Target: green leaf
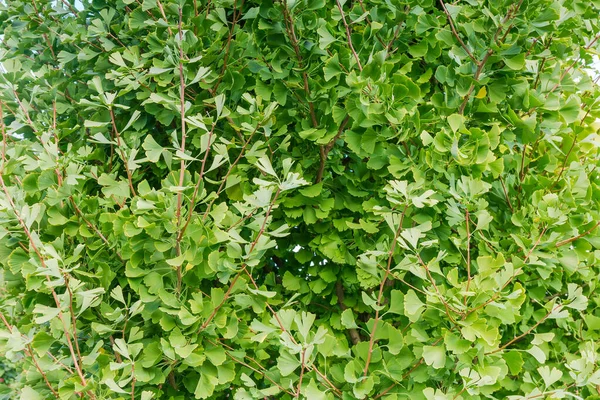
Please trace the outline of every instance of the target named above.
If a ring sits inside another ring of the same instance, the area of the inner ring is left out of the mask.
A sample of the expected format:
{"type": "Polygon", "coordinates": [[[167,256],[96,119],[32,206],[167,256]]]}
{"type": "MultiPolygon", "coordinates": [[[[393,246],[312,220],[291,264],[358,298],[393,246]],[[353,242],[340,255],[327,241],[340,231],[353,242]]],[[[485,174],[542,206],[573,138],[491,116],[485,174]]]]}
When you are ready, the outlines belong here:
{"type": "Polygon", "coordinates": [[[431,366],[436,369],[439,369],[444,367],[446,360],[446,354],[445,350],[443,346],[423,346],[423,357],[426,364],[431,366]]]}
{"type": "Polygon", "coordinates": [[[504,63],[511,69],[514,70],[521,70],[525,65],[525,54],[521,53],[513,57],[507,58],[503,58],[504,63]]]}
{"type": "Polygon", "coordinates": [[[551,370],[549,366],[543,366],[536,369],[542,378],[545,384],[546,388],[550,387],[556,382],[561,379],[562,375],[563,375],[562,371],[561,371],[554,367],[551,370]]]}
{"type": "Polygon", "coordinates": [[[422,302],[414,291],[414,290],[410,289],[404,297],[404,312],[411,322],[416,322],[419,318],[425,307],[425,304],[422,302]]]}
{"type": "Polygon", "coordinates": [[[347,309],[342,312],[341,317],[341,322],[344,327],[348,329],[355,329],[359,327],[356,324],[352,310],[353,309],[347,309]]]}
{"type": "Polygon", "coordinates": [[[324,71],[324,77],[326,81],[328,81],[335,77],[343,73],[339,61],[337,53],[325,62],[324,71]]]}
{"type": "Polygon", "coordinates": [[[516,351],[510,351],[503,354],[503,357],[506,362],[511,374],[515,376],[521,373],[524,362],[520,352],[516,351]]]}

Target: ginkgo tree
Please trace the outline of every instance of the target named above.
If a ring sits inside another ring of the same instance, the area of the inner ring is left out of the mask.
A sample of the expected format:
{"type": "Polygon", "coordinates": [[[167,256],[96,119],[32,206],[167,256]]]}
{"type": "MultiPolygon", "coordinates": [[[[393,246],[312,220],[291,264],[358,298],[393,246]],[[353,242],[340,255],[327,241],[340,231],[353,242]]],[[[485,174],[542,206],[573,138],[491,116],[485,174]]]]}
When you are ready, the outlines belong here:
{"type": "Polygon", "coordinates": [[[600,398],[600,296],[597,291],[600,259],[600,201],[599,170],[600,88],[589,68],[600,49],[599,0],[385,0],[76,0],[0,0],[0,378],[0,399],[404,399],[517,399],[600,398]]]}

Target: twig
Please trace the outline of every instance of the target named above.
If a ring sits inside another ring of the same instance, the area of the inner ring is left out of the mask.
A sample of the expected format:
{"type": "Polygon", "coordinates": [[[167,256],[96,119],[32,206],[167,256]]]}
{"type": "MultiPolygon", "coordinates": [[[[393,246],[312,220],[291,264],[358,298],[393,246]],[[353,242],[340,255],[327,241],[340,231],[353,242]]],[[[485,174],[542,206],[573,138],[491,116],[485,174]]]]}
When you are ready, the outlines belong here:
{"type": "MultiPolygon", "coordinates": [[[[388,255],[387,267],[379,288],[377,303],[379,307],[382,302],[383,293],[387,279],[391,272],[391,266],[398,238],[402,229],[404,217],[408,207],[406,204],[400,218],[399,225],[394,234],[390,249],[388,255]]],[[[368,351],[364,369],[362,374],[367,377],[369,365],[371,361],[376,332],[379,319],[379,308],[377,306],[374,321],[370,336],[368,351]]]]}
{"type": "MultiPolygon", "coordinates": [[[[181,139],[180,150],[182,157],[185,153],[186,137],[185,114],[185,79],[183,71],[183,47],[182,24],[182,8],[179,6],[179,18],[178,27],[180,43],[179,44],[179,53],[180,95],[181,132],[181,139]]],[[[185,160],[182,158],[180,163],[179,186],[180,188],[177,195],[177,201],[176,216],[178,231],[181,231],[181,211],[183,199],[183,187],[185,176],[185,160]]],[[[181,265],[176,266],[177,281],[176,292],[178,296],[181,291],[182,278],[181,265]]],[[[181,255],[180,234],[177,234],[176,251],[178,257],[181,255]]]]}
{"type": "MultiPolygon", "coordinates": [[[[519,3],[512,5],[504,18],[500,23],[494,35],[493,40],[494,44],[498,42],[498,37],[507,22],[513,18],[514,18],[518,10],[522,4],[523,0],[520,0],[519,3]]],[[[477,61],[471,53],[470,56],[477,66],[477,68],[474,77],[475,82],[478,82],[483,69],[493,52],[491,46],[486,52],[481,61],[477,61]]],[[[463,114],[466,106],[475,87],[475,84],[471,84],[468,92],[465,96],[459,108],[459,114],[463,114]]],[[[442,0],[440,0],[441,3],[445,12],[448,17],[452,27],[451,17],[442,0]]],[[[503,42],[510,31],[512,24],[511,24],[506,31],[501,40],[503,42]]],[[[453,32],[460,41],[460,39],[454,28],[453,32]]],[[[462,41],[461,42],[466,51],[467,50],[462,41]]]]}
{"type": "Polygon", "coordinates": [[[3,141],[2,142],[2,159],[5,163],[6,161],[7,139],[5,123],[4,124],[3,104],[0,100],[0,128],[2,136],[3,141]]]}
{"type": "MultiPolygon", "coordinates": [[[[342,281],[338,280],[335,286],[339,306],[342,311],[345,311],[347,308],[344,303],[344,291],[342,281]]],[[[349,328],[348,330],[352,343],[355,345],[360,342],[360,336],[358,332],[355,328],[349,328]]]]}
{"type": "MultiPolygon", "coordinates": [[[[408,378],[413,371],[417,368],[424,362],[424,358],[422,356],[413,366],[411,369],[402,376],[401,381],[403,381],[408,378]]],[[[384,396],[391,390],[396,386],[398,385],[398,382],[395,382],[372,398],[374,400],[378,399],[384,396]]],[[[432,343],[432,346],[435,346],[441,342],[444,338],[443,336],[442,336],[432,343]]],[[[449,329],[452,330],[453,328],[449,329]]]]}
{"type": "Polygon", "coordinates": [[[177,237],[177,243],[181,242],[182,239],[188,226],[191,221],[193,215],[193,211],[196,203],[196,200],[200,186],[203,181],[205,167],[208,156],[211,146],[212,138],[216,124],[216,120],[212,125],[211,130],[209,133],[207,147],[205,151],[204,157],[201,163],[201,168],[198,180],[195,186],[190,203],[188,211],[188,215],[185,223],[183,227],[181,228],[177,237]]]}
{"type": "Polygon", "coordinates": [[[135,387],[136,383],[135,370],[135,363],[132,359],[131,363],[131,367],[132,371],[131,372],[132,376],[131,389],[131,400],[135,400],[135,387]]]}
{"type": "Polygon", "coordinates": [[[309,106],[309,110],[312,122],[315,129],[318,125],[315,112],[313,103],[310,100],[310,90],[308,82],[308,77],[306,71],[304,70],[303,59],[299,47],[297,38],[295,32],[293,20],[287,8],[286,1],[281,1],[282,8],[284,16],[284,20],[286,24],[286,30],[291,43],[297,58],[299,67],[302,71],[302,75],[305,93],[307,97],[307,101],[309,106]]]}
{"type": "MultiPolygon", "coordinates": [[[[581,59],[582,57],[580,56],[568,66],[560,77],[559,80],[551,89],[546,95],[546,98],[558,88],[561,84],[563,80],[566,76],[581,59]]],[[[598,33],[591,42],[582,49],[586,50],[589,50],[600,37],[600,33],[598,33]]]]}
{"type": "Polygon", "coordinates": [[[509,207],[512,213],[514,213],[514,209],[513,208],[510,200],[508,194],[504,181],[502,177],[503,176],[499,176],[499,179],[501,183],[506,200],[509,207]]]}
{"type": "Polygon", "coordinates": [[[512,344],[521,339],[529,334],[542,323],[555,311],[563,306],[560,304],[556,306],[541,319],[528,330],[524,333],[520,335],[515,337],[511,340],[497,349],[490,352],[485,353],[485,355],[493,354],[499,352],[503,350],[512,344]]]}
{"type": "Polygon", "coordinates": [[[120,134],[117,128],[116,123],[113,107],[111,106],[109,109],[113,131],[116,137],[117,141],[117,146],[121,156],[123,160],[126,171],[129,187],[133,196],[137,196],[133,185],[132,175],[128,165],[128,161],[124,151],[121,146],[122,146],[120,134]]]}
{"type": "Polygon", "coordinates": [[[169,25],[168,24],[168,20],[165,13],[163,6],[160,0],[157,0],[157,4],[164,20],[167,25],[167,29],[169,33],[169,35],[172,35],[172,31],[169,25]]]}
{"type": "Polygon", "coordinates": [[[479,64],[478,60],[477,60],[469,49],[460,37],[456,29],[452,18],[446,7],[446,6],[443,0],[439,0],[444,12],[446,15],[451,28],[451,30],[453,34],[459,42],[462,47],[471,59],[475,64],[479,64]]]}
{"type": "MultiPolygon", "coordinates": [[[[233,9],[232,23],[230,27],[226,44],[225,49],[225,54],[223,60],[223,65],[217,81],[213,89],[213,93],[216,93],[219,86],[223,78],[224,74],[227,69],[228,65],[228,61],[230,54],[231,45],[233,34],[239,18],[241,14],[241,10],[237,10],[237,0],[234,0],[233,9]]],[[[243,6],[243,0],[242,1],[243,6]]]]}
{"type": "MultiPolygon", "coordinates": [[[[516,276],[514,275],[504,283],[500,290],[496,291],[492,297],[483,303],[466,312],[465,314],[465,318],[474,312],[486,306],[497,299],[501,294],[504,289],[511,283],[516,276]]],[[[547,229],[547,226],[542,229],[542,231],[538,238],[524,259],[523,263],[527,263],[530,256],[535,249],[539,244],[541,240],[547,229]]]]}
{"type": "Polygon", "coordinates": [[[65,0],[61,0],[64,5],[77,17],[78,15],[77,10],[75,10],[71,4],[65,0]]]}
{"type": "MultiPolygon", "coordinates": [[[[235,362],[239,363],[240,365],[244,366],[261,375],[274,385],[278,387],[282,392],[286,393],[291,396],[294,396],[294,393],[286,389],[266,374],[267,370],[257,361],[253,358],[245,355],[245,357],[254,362],[261,370],[253,367],[247,363],[239,359],[234,356],[227,350],[225,350],[226,355],[230,358],[235,362]]],[[[216,343],[209,339],[205,339],[210,343],[215,346],[219,346],[220,345],[230,350],[235,350],[224,343],[216,343]]]]}
{"type": "MultiPolygon", "coordinates": [[[[485,55],[481,61],[477,63],[477,68],[474,77],[474,81],[478,82],[482,71],[486,63],[493,52],[490,48],[485,55]]],[[[459,108],[459,114],[463,114],[466,106],[475,87],[472,83],[468,92],[465,96],[459,108]]]]}
{"type": "Polygon", "coordinates": [[[336,3],[341,15],[343,23],[345,27],[346,34],[349,47],[357,63],[359,69],[362,73],[363,68],[358,55],[355,50],[353,45],[349,26],[346,20],[344,12],[341,4],[339,0],[336,0],[336,3]]]}
{"type": "Polygon", "coordinates": [[[295,396],[293,397],[298,398],[299,398],[301,391],[301,387],[303,379],[305,368],[306,367],[305,362],[306,349],[303,349],[301,356],[301,370],[299,378],[299,380],[295,396]]]}
{"type": "Polygon", "coordinates": [[[326,145],[319,148],[320,152],[320,162],[318,171],[315,179],[315,183],[319,183],[322,180],[327,157],[332,148],[343,132],[351,116],[347,115],[342,122],[335,137],[326,145]]]}
{"type": "Polygon", "coordinates": [[[569,238],[556,243],[555,247],[560,247],[567,244],[571,243],[589,234],[599,226],[600,226],[600,221],[598,221],[594,226],[585,232],[574,237],[569,238]]]}
{"type": "MultiPolygon", "coordinates": [[[[64,333],[74,366],[80,378],[82,385],[87,387],[87,380],[86,380],[75,352],[62,309],[61,303],[55,290],[51,285],[49,285],[51,293],[56,304],[58,312],[58,317],[62,324],[64,333]]],[[[17,209],[9,192],[5,184],[2,174],[0,172],[0,184],[12,209],[29,241],[31,247],[37,256],[43,268],[47,269],[48,268],[44,259],[36,245],[29,229],[25,223],[17,209]]],[[[50,277],[46,275],[47,282],[51,282],[50,277]]],[[[92,398],[96,398],[92,393],[92,398]]]]}
{"type": "MultiPolygon", "coordinates": [[[[36,359],[31,345],[28,342],[26,345],[25,354],[31,357],[33,363],[36,368],[41,375],[46,385],[52,393],[56,399],[60,398],[57,392],[52,386],[49,381],[46,374],[40,366],[36,359]]],[[[8,322],[4,316],[2,312],[0,312],[0,318],[11,334],[12,334],[12,326],[8,322]]],[[[30,339],[24,336],[24,339],[28,340],[30,339]]]]}
{"type": "MultiPolygon", "coordinates": [[[[471,237],[470,230],[470,220],[468,208],[465,211],[466,228],[467,238],[467,272],[468,276],[466,288],[466,292],[470,292],[469,291],[471,282],[471,260],[470,241],[471,237]]],[[[463,302],[466,306],[467,300],[467,293],[464,294],[463,302]]]]}
{"type": "Polygon", "coordinates": [[[464,313],[460,312],[449,305],[441,293],[433,277],[427,264],[422,260],[421,256],[417,253],[417,257],[420,263],[425,270],[429,280],[443,305],[444,305],[446,314],[452,323],[456,323],[455,319],[451,316],[450,310],[458,314],[462,314],[464,317],[464,313]]]}
{"type": "Polygon", "coordinates": [[[209,204],[206,209],[202,219],[204,221],[207,217],[213,204],[216,200],[224,188],[227,180],[233,169],[241,159],[243,156],[246,148],[250,142],[253,137],[260,127],[259,123],[256,128],[252,132],[244,143],[238,156],[231,165],[216,192],[216,196],[209,204]]]}
{"type": "MultiPolygon", "coordinates": [[[[220,304],[215,307],[212,312],[207,319],[202,325],[197,332],[203,331],[210,323],[214,318],[219,310],[225,303],[228,299],[234,287],[242,273],[246,271],[246,263],[243,263],[240,270],[233,279],[220,304]]],[[[266,225],[268,219],[274,206],[277,199],[280,193],[280,189],[278,189],[273,199],[270,204],[265,216],[263,223],[256,237],[252,243],[249,249],[248,254],[252,252],[258,243],[258,241],[264,232],[266,225]]]]}

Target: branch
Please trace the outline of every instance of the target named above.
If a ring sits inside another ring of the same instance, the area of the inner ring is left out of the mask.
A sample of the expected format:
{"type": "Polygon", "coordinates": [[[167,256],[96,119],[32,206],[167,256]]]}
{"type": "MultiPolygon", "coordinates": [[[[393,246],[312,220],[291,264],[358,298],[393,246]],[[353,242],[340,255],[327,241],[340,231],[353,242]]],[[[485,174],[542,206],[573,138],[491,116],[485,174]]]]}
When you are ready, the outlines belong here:
{"type": "Polygon", "coordinates": [[[315,180],[315,183],[318,183],[322,181],[325,166],[328,154],[333,147],[335,143],[339,138],[343,132],[351,116],[347,115],[341,124],[336,135],[328,144],[324,146],[320,146],[319,150],[320,156],[320,163],[315,180]]]}
{"type": "MultiPolygon", "coordinates": [[[[62,324],[64,333],[74,366],[79,376],[83,386],[87,386],[87,381],[85,378],[78,359],[76,355],[63,313],[60,301],[53,286],[49,285],[50,289],[52,295],[58,310],[58,317],[62,324]]],[[[0,172],[0,184],[13,211],[17,219],[28,239],[31,247],[37,256],[43,268],[48,268],[44,259],[38,249],[32,237],[29,229],[17,210],[13,200],[5,184],[2,174],[0,172]]],[[[51,283],[50,277],[46,275],[47,282],[51,283]]],[[[92,398],[96,398],[92,393],[92,398]]]]}
{"type": "Polygon", "coordinates": [[[451,28],[453,34],[459,42],[462,47],[471,59],[475,64],[479,64],[478,60],[477,60],[469,49],[460,37],[456,29],[452,18],[446,7],[446,6],[443,0],[439,0],[444,12],[446,15],[451,28]]]}
{"type": "MultiPolygon", "coordinates": [[[[344,291],[342,282],[338,279],[335,286],[339,306],[342,311],[345,311],[347,308],[344,303],[344,291]]],[[[349,328],[348,330],[351,340],[354,345],[358,344],[361,340],[360,341],[360,336],[356,328],[349,328]]]]}
{"type": "MultiPolygon", "coordinates": [[[[413,371],[417,368],[424,362],[424,358],[422,357],[416,362],[410,370],[403,375],[401,381],[403,381],[408,378],[413,371]]],[[[384,396],[391,390],[400,383],[396,382],[391,385],[375,396],[374,395],[373,400],[379,399],[380,398],[384,396]]],[[[435,346],[441,342],[444,338],[443,336],[442,336],[432,343],[432,346],[435,346]]],[[[451,327],[450,331],[453,329],[451,327]]]]}
{"type": "Polygon", "coordinates": [[[493,354],[499,352],[503,350],[512,344],[521,339],[529,334],[542,323],[555,311],[563,306],[560,304],[556,306],[526,332],[520,335],[515,337],[511,340],[497,349],[484,354],[487,355],[493,354]]]}
{"type": "Polygon", "coordinates": [[[244,354],[244,356],[254,362],[261,370],[255,368],[243,361],[238,359],[229,352],[228,350],[235,350],[229,346],[224,343],[216,343],[209,339],[205,339],[215,347],[220,345],[227,348],[227,350],[224,350],[226,355],[233,361],[238,363],[243,366],[248,368],[257,373],[261,375],[274,385],[278,387],[281,391],[293,397],[294,393],[286,389],[267,375],[266,372],[267,372],[266,368],[259,363],[255,359],[244,354]]]}
{"type": "Polygon", "coordinates": [[[512,213],[514,213],[514,209],[513,208],[510,200],[508,194],[504,181],[502,177],[503,176],[499,176],[499,179],[501,183],[506,200],[509,207],[512,213]]]}
{"type": "MultiPolygon", "coordinates": [[[[501,33],[505,24],[510,20],[514,18],[523,1],[524,0],[520,0],[519,3],[511,5],[507,14],[498,27],[493,38],[493,42],[497,44],[499,34],[501,33]]],[[[470,56],[477,66],[474,76],[474,80],[478,82],[483,69],[489,58],[493,53],[493,51],[490,47],[486,52],[481,61],[477,61],[471,54],[470,56]]],[[[468,93],[465,96],[459,108],[459,114],[463,114],[465,108],[476,85],[472,84],[469,89],[468,93]]],[[[451,26],[453,26],[450,15],[447,10],[445,5],[442,0],[440,1],[451,23],[451,26]]],[[[512,26],[511,24],[500,41],[504,41],[512,26]]],[[[466,51],[466,46],[461,42],[466,51]]],[[[453,33],[455,33],[456,29],[453,29],[453,33]]],[[[456,37],[460,40],[456,33],[456,37]]]]}
{"type": "MultiPolygon", "coordinates": [[[[221,302],[217,307],[215,307],[207,319],[202,325],[198,331],[198,333],[204,330],[210,323],[214,318],[219,310],[225,303],[228,299],[237,281],[243,272],[247,273],[246,268],[246,263],[243,263],[240,270],[237,274],[232,281],[221,302]]],[[[273,199],[270,204],[265,216],[263,223],[256,237],[252,243],[249,249],[248,254],[250,254],[256,246],[265,229],[267,221],[270,215],[276,201],[280,193],[280,189],[278,189],[273,199]]]]}
{"type": "Polygon", "coordinates": [[[168,27],[168,20],[165,13],[163,6],[160,0],[157,0],[157,4],[164,20],[167,25],[167,29],[169,33],[169,35],[172,35],[172,31],[170,27],[169,25],[168,27]]]}
{"type": "Polygon", "coordinates": [[[600,221],[598,221],[594,226],[587,231],[574,237],[557,242],[555,246],[558,247],[571,243],[589,234],[593,231],[599,226],[600,226],[600,221]]]}
{"type": "MultiPolygon", "coordinates": [[[[377,305],[380,306],[382,302],[383,293],[387,279],[391,272],[391,266],[398,238],[402,229],[404,217],[408,207],[406,204],[400,218],[399,225],[394,235],[388,255],[387,267],[384,276],[380,285],[378,294],[377,305]]],[[[377,307],[373,327],[370,336],[368,351],[364,369],[362,374],[367,377],[369,365],[371,361],[376,332],[379,319],[379,307],[377,307]]]]}
{"type": "MultiPolygon", "coordinates": [[[[179,16],[178,29],[180,42],[179,43],[179,53],[180,95],[181,132],[181,141],[180,150],[183,156],[185,153],[186,138],[185,113],[185,79],[183,69],[183,47],[182,24],[182,9],[180,6],[179,11],[179,16]]],[[[182,187],[183,187],[185,176],[185,160],[182,158],[180,162],[180,166],[179,185],[180,189],[177,195],[177,201],[176,216],[178,231],[181,231],[181,211],[183,199],[182,187]]],[[[179,295],[181,291],[182,278],[181,265],[176,266],[177,281],[176,292],[179,295]]],[[[178,232],[176,246],[176,251],[178,258],[181,254],[180,235],[178,232]]]]}
{"type": "Polygon", "coordinates": [[[306,367],[305,362],[305,358],[306,350],[305,348],[302,352],[301,359],[301,370],[299,378],[299,380],[296,392],[294,398],[299,398],[301,391],[301,387],[303,379],[305,368],[306,367]]]}
{"type": "MultiPolygon", "coordinates": [[[[465,318],[474,312],[486,306],[497,299],[501,294],[504,289],[509,285],[516,276],[513,273],[513,276],[505,282],[501,288],[497,292],[496,291],[492,297],[482,304],[470,310],[465,313],[465,318]]],[[[541,240],[547,229],[547,227],[544,227],[538,238],[526,256],[523,262],[525,264],[528,260],[530,256],[535,249],[539,244],[541,240]]]]}
{"type": "Polygon", "coordinates": [[[133,196],[137,196],[133,185],[132,176],[131,172],[128,166],[128,162],[125,154],[121,146],[121,138],[118,130],[116,124],[115,118],[114,111],[112,107],[109,108],[111,118],[112,128],[117,140],[117,146],[124,163],[128,180],[129,187],[133,196]]]}
{"type": "MultiPolygon", "coordinates": [[[[562,81],[566,76],[581,59],[582,57],[580,56],[567,67],[559,79],[559,80],[546,95],[546,98],[555,90],[561,85],[562,81]]],[[[599,38],[600,40],[600,33],[598,33],[590,43],[583,48],[585,50],[589,50],[595,43],[599,38]]]]}
{"type": "MultiPolygon", "coordinates": [[[[243,156],[246,148],[250,142],[254,135],[260,127],[259,123],[256,128],[252,132],[242,147],[240,153],[236,159],[231,165],[221,183],[216,193],[216,195],[213,199],[209,204],[206,209],[202,219],[204,221],[207,217],[210,210],[212,206],[224,188],[227,180],[233,169],[237,164],[243,156]]],[[[191,219],[191,215],[187,217],[191,219]]]]}
{"type": "Polygon", "coordinates": [[[348,44],[353,55],[357,63],[359,69],[362,73],[363,68],[360,61],[359,57],[354,48],[351,37],[350,29],[345,17],[345,15],[341,4],[339,0],[336,0],[336,3],[341,15],[343,23],[344,24],[347,38],[348,44]]]}
{"type": "MultiPolygon", "coordinates": [[[[41,368],[36,359],[31,345],[27,343],[24,351],[26,355],[31,357],[33,363],[36,368],[41,375],[46,385],[52,393],[56,399],[60,398],[56,390],[52,386],[49,381],[45,372],[41,368]]],[[[0,318],[11,334],[12,334],[12,326],[8,322],[4,316],[2,312],[0,312],[0,318]]],[[[30,339],[22,335],[24,339],[28,341],[30,339]]]]}
{"type": "MultiPolygon", "coordinates": [[[[468,278],[465,292],[469,292],[471,281],[471,260],[470,241],[471,237],[470,230],[470,220],[468,207],[465,212],[466,227],[467,239],[467,270],[468,278]]],[[[463,302],[466,306],[467,298],[467,294],[465,293],[463,300],[463,302]]]]}
{"type": "MultiPolygon", "coordinates": [[[[494,50],[488,49],[485,55],[481,61],[477,63],[478,65],[474,77],[474,81],[478,82],[482,71],[489,58],[492,54],[494,50]]],[[[459,114],[463,114],[466,106],[475,87],[472,83],[468,92],[465,96],[459,108],[459,114]]]]}
{"type": "MultiPolygon", "coordinates": [[[[221,82],[225,72],[227,68],[233,34],[236,25],[239,18],[241,14],[241,10],[237,11],[237,0],[234,0],[233,9],[233,13],[232,24],[229,30],[228,36],[225,48],[226,48],[225,54],[223,60],[223,65],[216,84],[213,89],[213,93],[216,93],[219,86],[221,82]]],[[[242,1],[243,6],[243,0],[242,1]]]]}
{"type": "Polygon", "coordinates": [[[201,168],[198,180],[195,186],[188,211],[188,215],[185,223],[183,227],[181,228],[177,237],[178,244],[182,239],[185,232],[192,218],[195,205],[200,185],[203,181],[204,172],[206,163],[211,146],[212,138],[216,124],[216,120],[212,125],[211,130],[209,133],[207,148],[205,152],[204,157],[201,164],[201,168]]]}
{"type": "Polygon", "coordinates": [[[284,16],[284,20],[286,25],[286,30],[291,43],[297,58],[299,67],[302,71],[303,82],[304,86],[304,90],[307,97],[311,119],[314,127],[316,128],[318,125],[315,112],[313,103],[309,100],[310,96],[310,89],[308,83],[308,77],[306,72],[304,69],[303,61],[299,47],[297,38],[295,32],[293,20],[290,14],[285,1],[281,1],[284,16]]]}

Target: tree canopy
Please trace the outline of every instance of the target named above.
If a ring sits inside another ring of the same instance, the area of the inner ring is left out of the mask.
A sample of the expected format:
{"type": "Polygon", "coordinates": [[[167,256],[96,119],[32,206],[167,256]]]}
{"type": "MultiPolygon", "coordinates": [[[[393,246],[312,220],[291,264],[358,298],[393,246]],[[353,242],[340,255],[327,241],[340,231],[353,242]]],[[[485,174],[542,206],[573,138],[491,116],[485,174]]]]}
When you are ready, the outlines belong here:
{"type": "Polygon", "coordinates": [[[600,48],[599,0],[356,0],[81,0],[0,0],[0,154],[0,376],[0,399],[384,399],[442,400],[469,399],[600,398],[600,295],[596,290],[600,271],[599,86],[588,68],[600,48]]]}

